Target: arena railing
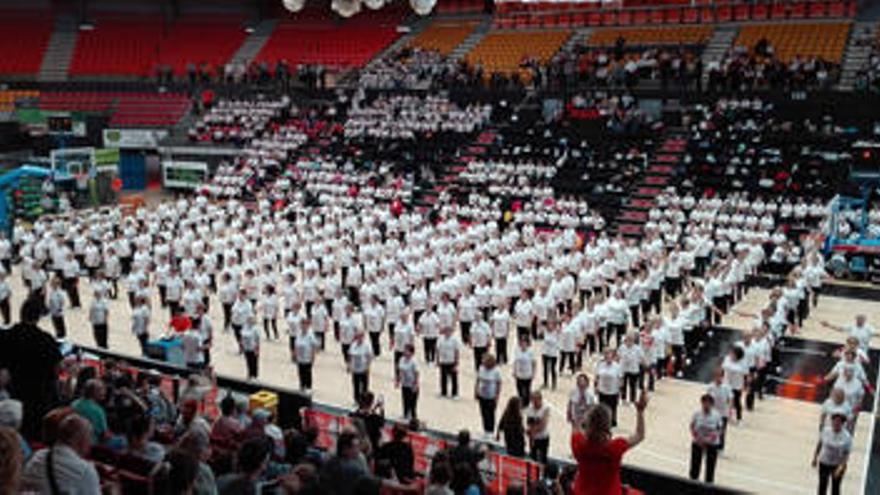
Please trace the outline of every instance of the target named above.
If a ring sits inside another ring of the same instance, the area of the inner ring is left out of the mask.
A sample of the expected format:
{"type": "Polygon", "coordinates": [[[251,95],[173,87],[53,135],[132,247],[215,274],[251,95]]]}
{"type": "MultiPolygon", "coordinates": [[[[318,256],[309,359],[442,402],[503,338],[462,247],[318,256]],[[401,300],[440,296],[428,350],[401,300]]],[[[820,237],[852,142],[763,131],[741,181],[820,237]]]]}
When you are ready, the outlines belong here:
{"type": "MultiPolygon", "coordinates": [[[[215,390],[210,396],[216,398],[220,389],[246,395],[265,390],[277,394],[279,400],[276,420],[282,428],[302,428],[304,424],[318,426],[320,434],[319,443],[326,447],[332,446],[336,434],[348,421],[348,410],[333,405],[314,402],[309,396],[294,390],[241,379],[217,373],[214,377],[215,390]]],[[[624,483],[632,487],[634,493],[675,493],[685,495],[738,495],[744,492],[703,483],[639,467],[622,466],[621,477],[624,483]]],[[[103,360],[111,359],[141,371],[156,371],[165,378],[163,390],[171,394],[176,401],[182,382],[195,373],[187,368],[148,358],[132,356],[86,346],[76,345],[71,352],[75,354],[83,361],[90,361],[93,365],[102,366],[103,360]]],[[[507,455],[502,447],[490,443],[489,462],[480,467],[491,482],[490,487],[497,489],[506,487],[513,482],[526,483],[539,480],[540,468],[532,462],[507,455]]],[[[455,445],[456,439],[453,433],[430,429],[424,429],[410,437],[416,454],[421,454],[421,458],[417,460],[416,468],[427,469],[432,454],[443,447],[455,445]]],[[[562,468],[574,466],[570,459],[550,458],[562,468]]],[[[386,420],[386,429],[394,423],[386,420]]]]}

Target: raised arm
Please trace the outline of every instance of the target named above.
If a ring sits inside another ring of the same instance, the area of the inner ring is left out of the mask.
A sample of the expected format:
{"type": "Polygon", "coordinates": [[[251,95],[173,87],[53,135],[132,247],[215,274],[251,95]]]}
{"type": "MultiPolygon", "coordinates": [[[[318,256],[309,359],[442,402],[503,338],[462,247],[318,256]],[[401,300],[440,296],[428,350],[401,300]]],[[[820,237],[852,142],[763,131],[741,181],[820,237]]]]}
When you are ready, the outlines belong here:
{"type": "Polygon", "coordinates": [[[645,425],[644,412],[648,404],[648,395],[643,391],[635,405],[637,414],[636,423],[636,431],[626,440],[630,448],[634,447],[643,441],[645,437],[645,425]]]}

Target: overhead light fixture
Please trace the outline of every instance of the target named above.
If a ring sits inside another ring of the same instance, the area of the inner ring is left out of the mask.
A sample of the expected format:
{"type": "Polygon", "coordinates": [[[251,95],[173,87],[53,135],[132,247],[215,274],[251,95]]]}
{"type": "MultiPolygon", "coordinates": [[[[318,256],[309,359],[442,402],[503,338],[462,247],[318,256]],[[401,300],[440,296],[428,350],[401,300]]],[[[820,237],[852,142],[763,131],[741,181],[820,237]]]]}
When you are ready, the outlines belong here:
{"type": "Polygon", "coordinates": [[[78,29],[81,31],[91,31],[95,29],[95,25],[94,22],[84,20],[79,23],[78,29]]]}
{"type": "Polygon", "coordinates": [[[283,6],[289,11],[294,13],[299,12],[304,8],[305,4],[305,0],[282,0],[283,6]]]}
{"type": "Polygon", "coordinates": [[[436,4],[436,0],[410,0],[410,5],[415,13],[421,16],[425,16],[430,14],[436,4]]]}

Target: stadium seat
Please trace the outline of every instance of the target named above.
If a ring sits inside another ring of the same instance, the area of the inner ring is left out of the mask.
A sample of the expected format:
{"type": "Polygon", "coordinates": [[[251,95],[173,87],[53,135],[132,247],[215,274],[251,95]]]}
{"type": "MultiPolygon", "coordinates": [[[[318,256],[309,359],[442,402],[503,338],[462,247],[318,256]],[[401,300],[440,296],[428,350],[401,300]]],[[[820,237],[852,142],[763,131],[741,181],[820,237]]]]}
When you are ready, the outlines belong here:
{"type": "Polygon", "coordinates": [[[787,62],[796,56],[807,57],[819,57],[830,62],[839,62],[845,49],[851,23],[803,23],[799,24],[763,24],[747,25],[742,27],[734,45],[752,48],[764,37],[773,45],[775,55],[783,61],[787,62]]]}
{"type": "Polygon", "coordinates": [[[216,14],[211,15],[201,14],[197,16],[190,16],[174,22],[170,25],[166,36],[162,38],[158,48],[158,64],[171,66],[174,72],[180,74],[184,73],[188,63],[200,64],[206,63],[216,67],[226,64],[245,40],[246,35],[242,27],[243,20],[240,16],[216,14]]]}
{"type": "Polygon", "coordinates": [[[531,32],[491,32],[472,50],[465,57],[466,62],[472,65],[481,64],[487,75],[496,72],[509,74],[520,71],[520,65],[525,58],[534,58],[544,64],[559,50],[562,45],[570,36],[570,31],[533,31],[531,32]]]}
{"type": "Polygon", "coordinates": [[[0,11],[0,74],[17,75],[32,75],[39,72],[45,50],[52,32],[53,22],[51,16],[33,14],[28,12],[8,11],[0,11]]]}
{"type": "Polygon", "coordinates": [[[445,55],[450,53],[468,37],[476,26],[476,22],[448,22],[436,21],[414,38],[409,45],[413,47],[425,50],[434,50],[445,55]]]}
{"type": "Polygon", "coordinates": [[[124,14],[120,15],[108,15],[97,16],[95,26],[93,30],[79,32],[70,68],[70,75],[135,75],[144,76],[149,75],[157,61],[157,50],[163,35],[163,22],[160,16],[124,14]]]}
{"type": "Polygon", "coordinates": [[[749,5],[741,4],[743,5],[737,5],[734,10],[734,20],[739,21],[745,21],[749,20],[750,16],[749,5]]]}
{"type": "Polygon", "coordinates": [[[705,44],[712,35],[713,30],[712,26],[680,26],[678,27],[638,27],[603,29],[593,32],[586,43],[592,46],[612,46],[620,36],[625,39],[628,45],[696,45],[705,44]]]}

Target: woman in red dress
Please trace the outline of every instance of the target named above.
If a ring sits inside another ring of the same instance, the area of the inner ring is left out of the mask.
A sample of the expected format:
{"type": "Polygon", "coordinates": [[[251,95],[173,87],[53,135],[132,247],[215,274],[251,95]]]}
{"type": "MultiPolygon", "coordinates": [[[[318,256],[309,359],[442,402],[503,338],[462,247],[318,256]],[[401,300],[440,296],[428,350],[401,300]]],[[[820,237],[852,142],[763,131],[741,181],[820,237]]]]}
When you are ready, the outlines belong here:
{"type": "Polygon", "coordinates": [[[574,422],[571,443],[572,453],[578,464],[577,474],[573,487],[572,495],[622,495],[622,487],[620,476],[620,467],[623,456],[626,451],[643,441],[645,434],[644,412],[648,402],[647,396],[643,391],[635,405],[637,413],[636,432],[627,438],[621,437],[611,438],[611,411],[605,406],[600,404],[591,408],[582,424],[574,422]]]}

